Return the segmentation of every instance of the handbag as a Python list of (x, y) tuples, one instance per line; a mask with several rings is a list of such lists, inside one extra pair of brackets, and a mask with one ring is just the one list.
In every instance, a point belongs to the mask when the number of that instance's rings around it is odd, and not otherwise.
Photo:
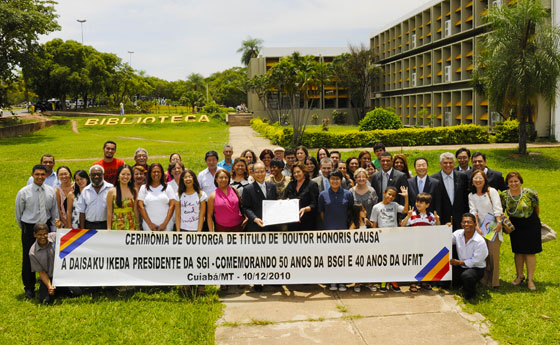
[(556, 232), (549, 226), (543, 223), (541, 223), (541, 237), (542, 243), (548, 242), (556, 239)]

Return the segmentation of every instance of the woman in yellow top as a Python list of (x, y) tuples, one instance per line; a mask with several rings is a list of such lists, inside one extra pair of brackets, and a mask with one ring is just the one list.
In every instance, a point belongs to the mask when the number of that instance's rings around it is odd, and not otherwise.
[(132, 176), (132, 169), (129, 165), (125, 164), (119, 168), (117, 175), (117, 180), (114, 187), (107, 193), (107, 229), (120, 230), (139, 230), (138, 223), (137, 192), (134, 186), (134, 182)]

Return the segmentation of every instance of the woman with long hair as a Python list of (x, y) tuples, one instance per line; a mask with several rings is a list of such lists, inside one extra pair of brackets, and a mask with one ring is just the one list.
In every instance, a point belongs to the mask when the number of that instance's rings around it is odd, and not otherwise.
[(170, 163), (169, 166), (168, 170), (172, 179), (168, 181), (168, 186), (172, 188), (174, 192), (175, 194), (176, 192), (177, 194), (181, 175), (185, 169), (184, 163), (180, 162), (173, 162), (175, 163)]
[(330, 157), (330, 154), (327, 148), (323, 147), (322, 147), (318, 149), (317, 154), (317, 161), (320, 165), (322, 159)]
[(117, 170), (117, 179), (114, 187), (110, 189), (107, 195), (107, 229), (118, 230), (139, 230), (138, 221), (137, 194), (132, 176), (132, 169), (129, 165), (125, 164)]
[(286, 188), (284, 194), (284, 199), (299, 199), (299, 212), (300, 222), (288, 224), (288, 230), (314, 230), (316, 227), (316, 214), (319, 191), (318, 185), (305, 174), (305, 167), (303, 162), (296, 162), (292, 167), (292, 179)]
[(312, 179), (318, 176), (319, 170), (319, 165), (317, 161), (314, 157), (310, 156), (307, 156), (304, 161), (305, 168), (305, 172), (309, 179)]
[(485, 239), (488, 249), (488, 256), (486, 260), (486, 267), (484, 276), (482, 280), (483, 284), (492, 287), (499, 287), (499, 264), (500, 248), (503, 238), (501, 228), (501, 220), (503, 213), (502, 205), (499, 194), (497, 190), (489, 186), (487, 177), (483, 170), (473, 170), (470, 180), (470, 186), (471, 192), (468, 197), (470, 213), (474, 215), (476, 220), (475, 225), (475, 229), (480, 235), (485, 236), (482, 231), (481, 227), (487, 215), (491, 215), (495, 221), (495, 230), (497, 234), (492, 240)]
[(408, 167), (406, 156), (403, 154), (398, 153), (394, 155), (393, 160), (393, 168), (404, 173), (408, 179), (413, 177)]
[(367, 163), (370, 162), (371, 162), (371, 154), (369, 151), (365, 150), (364, 150), (360, 152), (358, 157), (359, 165), (360, 168), (365, 168)]
[(270, 175), (270, 163), (274, 157), (274, 154), (272, 150), (268, 149), (263, 149), (259, 156), (260, 160), (264, 163), (267, 177)]
[(71, 224), (68, 220), (68, 216), (66, 211), (67, 207), (67, 195), (74, 190), (74, 184), (72, 181), (72, 174), (70, 169), (66, 166), (60, 166), (57, 170), (57, 176), (61, 184), (55, 188), (56, 195), (57, 205), (60, 221), (61, 222), (60, 227), (66, 228), (70, 228)]
[(81, 193), (86, 186), (90, 184), (90, 179), (88, 173), (84, 170), (77, 170), (74, 174), (74, 190), (67, 194), (67, 207), (66, 211), (67, 217), (67, 224), (71, 224), (73, 229), (80, 228), (79, 213), (76, 209), (75, 205)]
[(187, 169), (181, 173), (178, 191), (179, 201), (177, 211), (175, 216), (176, 230), (184, 232), (189, 231), (194, 231), (201, 232), (204, 224), (206, 209), (206, 203), (208, 198), (205, 192), (201, 190), (197, 177), (194, 171)]
[(354, 156), (350, 157), (346, 160), (346, 162), (347, 172), (351, 179), (355, 182), (354, 176), (354, 172), (360, 167), (358, 158)]
[(142, 185), (138, 194), (138, 208), (143, 220), (142, 225), (143, 230), (160, 231), (171, 231), (174, 224), (172, 217), (177, 197), (171, 188), (166, 188), (168, 187), (165, 180), (163, 167), (158, 163), (152, 163), (148, 170), (148, 177), (146, 185)]

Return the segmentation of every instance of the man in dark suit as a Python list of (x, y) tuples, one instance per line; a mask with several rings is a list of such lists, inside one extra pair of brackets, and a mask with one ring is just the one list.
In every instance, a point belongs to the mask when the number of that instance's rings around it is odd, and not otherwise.
[(264, 227), (262, 219), (262, 200), (277, 200), (276, 186), (269, 182), (265, 182), (266, 172), (263, 162), (259, 162), (254, 165), (254, 174), (255, 182), (246, 186), (243, 191), (242, 198), (243, 209), (244, 213), (248, 218), (247, 229), (245, 230), (250, 232), (265, 231), (271, 231), (276, 228), (273, 226)]
[(428, 167), (428, 163), (427, 159), (423, 157), (419, 157), (414, 161), (414, 166), (417, 176), (412, 178), (408, 179), (409, 188), (408, 192), (409, 198), (409, 205), (414, 206), (416, 202), (416, 198), (419, 193), (423, 192), (431, 194), (432, 198), (428, 211), (432, 212), (436, 211), (439, 216), (441, 212), (442, 189), (439, 181), (427, 175)]
[(466, 174), (468, 174), (473, 169), (470, 165), (469, 167), (469, 162), (471, 157), (471, 153), (469, 149), (462, 147), (456, 151), (455, 156), (457, 160), (458, 165), (455, 169), (455, 170), (460, 171)]
[(505, 181), (501, 172), (488, 168), (486, 164), (486, 154), (479, 152), (477, 152), (472, 155), (472, 163), (473, 169), (467, 173), (469, 181), (473, 170), (482, 170), (484, 171), (487, 177), (488, 181), (488, 185), (500, 191), (506, 190), (507, 188)]
[(453, 154), (449, 152), (445, 152), (440, 155), (440, 165), (442, 169), (438, 172), (430, 176), (430, 177), (439, 181), (442, 188), (441, 209), (440, 218), (442, 224), (452, 222), (454, 230), (460, 229), (461, 225), (462, 215), (469, 211), (468, 198), (468, 187), (469, 185), (467, 177), (464, 173), (454, 170), (455, 162), (455, 158)]
[[(381, 170), (373, 174), (370, 183), (375, 190), (379, 201), (383, 200), (383, 194), (388, 186), (394, 186), (400, 191), (401, 186), (408, 188), (408, 181), (405, 174), (397, 170), (393, 169), (392, 155), (387, 152), (383, 152), (380, 156), (379, 161), (381, 166)], [(395, 200), (398, 204), (404, 205), (404, 199), (399, 194)]]

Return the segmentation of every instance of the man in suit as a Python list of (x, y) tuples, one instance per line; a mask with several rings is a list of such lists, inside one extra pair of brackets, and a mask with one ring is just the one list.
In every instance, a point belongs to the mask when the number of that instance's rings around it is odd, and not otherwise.
[(262, 200), (277, 200), (276, 186), (269, 182), (265, 182), (266, 174), (266, 168), (262, 162), (254, 163), (254, 171), (253, 175), (255, 182), (244, 187), (242, 198), (243, 209), (244, 213), (248, 218), (247, 229), (246, 231), (252, 232), (263, 231), (270, 231), (275, 230), (273, 226), (264, 227), (262, 217)]
[(441, 212), (442, 189), (439, 181), (427, 175), (428, 167), (428, 163), (427, 159), (423, 157), (418, 157), (414, 162), (414, 166), (416, 173), (416, 177), (408, 179), (409, 188), (408, 192), (409, 198), (409, 205), (414, 206), (416, 202), (416, 198), (418, 194), (423, 192), (428, 193), (432, 196), (432, 201), (427, 211), (432, 212), (436, 211), (439, 216)]
[(455, 156), (457, 160), (458, 165), (455, 169), (455, 170), (460, 171), (466, 174), (468, 174), (473, 169), (470, 165), (469, 167), (469, 162), (471, 157), (471, 153), (469, 149), (462, 147), (456, 151)]
[[(330, 172), (334, 170), (334, 164), (332, 159), (328, 157), (321, 159), (320, 166), (320, 175), (312, 179), (318, 186), (319, 190), (319, 193), (329, 188), (330, 186), (328, 178)], [(341, 185), (343, 189), (349, 190), (347, 180), (343, 177)]]
[(440, 155), (440, 165), (442, 169), (438, 172), (430, 176), (430, 177), (439, 181), (442, 190), (441, 207), (440, 219), (442, 224), (452, 222), (454, 230), (461, 229), (461, 225), (462, 215), (469, 211), (468, 198), (468, 189), (469, 185), (467, 175), (454, 169), (455, 163), (455, 158), (453, 154), (449, 152), (445, 152)]
[[(383, 200), (383, 195), (388, 185), (389, 186), (394, 186), (400, 191), (401, 186), (408, 188), (408, 181), (405, 174), (392, 168), (393, 164), (392, 155), (387, 152), (380, 153), (379, 163), (380, 161), (381, 170), (373, 174), (371, 181), (371, 185), (375, 190), (379, 201)], [(398, 204), (404, 205), (404, 199), (399, 194), (395, 200)]]
[(469, 181), (472, 174), (472, 171), (477, 170), (483, 170), (487, 177), (489, 186), (490, 186), (500, 191), (506, 190), (507, 188), (505, 181), (500, 171), (493, 170), (487, 167), (486, 162), (486, 154), (479, 152), (477, 152), (472, 155), (472, 162), (473, 170), (470, 171), (467, 174)]

